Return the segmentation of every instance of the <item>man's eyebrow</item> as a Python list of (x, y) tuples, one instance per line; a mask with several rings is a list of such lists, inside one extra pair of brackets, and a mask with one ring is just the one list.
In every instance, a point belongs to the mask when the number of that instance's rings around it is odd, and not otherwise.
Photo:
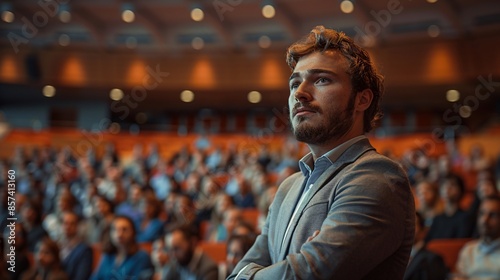
[[(334, 72), (329, 70), (323, 69), (310, 69), (305, 71), (306, 75), (321, 74), (326, 74), (334, 76), (338, 76), (339, 75)], [(289, 80), (291, 80), (295, 78), (300, 76), (300, 72), (295, 72), (290, 76)]]

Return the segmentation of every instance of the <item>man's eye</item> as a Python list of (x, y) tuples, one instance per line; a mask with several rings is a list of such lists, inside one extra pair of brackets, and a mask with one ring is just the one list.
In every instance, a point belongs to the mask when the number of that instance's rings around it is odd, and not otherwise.
[(319, 78), (316, 82), (318, 84), (323, 84), (329, 82), (329, 79), (323, 77)]
[(290, 84), (290, 89), (296, 89), (299, 85), (299, 83), (298, 82), (294, 82)]

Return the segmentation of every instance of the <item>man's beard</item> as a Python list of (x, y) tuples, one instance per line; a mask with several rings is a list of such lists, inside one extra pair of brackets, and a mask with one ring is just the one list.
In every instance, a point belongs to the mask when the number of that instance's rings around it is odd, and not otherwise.
[(180, 265), (184, 267), (188, 266), (192, 259), (195, 251), (190, 248), (186, 254), (182, 259), (178, 259), (177, 261), (179, 264)]
[[(292, 124), (292, 130), (297, 140), (309, 144), (319, 145), (334, 140), (339, 139), (350, 130), (351, 130), (354, 122), (353, 117), (355, 94), (351, 94), (346, 109), (342, 111), (330, 111), (322, 123), (306, 123), (305, 120), (308, 117), (297, 116), (298, 123), (294, 129)], [(318, 108), (315, 112), (322, 114), (323, 112)], [(304, 107), (312, 107), (305, 103)]]

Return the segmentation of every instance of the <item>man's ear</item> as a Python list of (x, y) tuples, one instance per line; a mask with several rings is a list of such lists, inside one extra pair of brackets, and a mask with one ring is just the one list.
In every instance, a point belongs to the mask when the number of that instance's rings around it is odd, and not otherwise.
[(370, 88), (369, 90), (368, 88), (360, 92), (356, 95), (355, 108), (356, 111), (360, 111), (363, 112), (367, 110), (370, 106), (372, 102), (373, 98), (373, 93)]

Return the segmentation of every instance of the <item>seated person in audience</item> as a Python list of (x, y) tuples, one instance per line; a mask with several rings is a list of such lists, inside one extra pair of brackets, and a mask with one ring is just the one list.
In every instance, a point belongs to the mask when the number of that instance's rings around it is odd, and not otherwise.
[(232, 197), (225, 193), (219, 193), (217, 196), (217, 200), (211, 215), (210, 225), (207, 232), (203, 237), (205, 240), (216, 241), (218, 236), (223, 232), (226, 232), (223, 224), (224, 216), (228, 209), (235, 206)]
[(15, 228), (15, 244), (10, 244), (9, 245), (10, 228), (6, 226), (3, 232), (3, 239), (4, 244), (0, 248), (1, 252), (3, 252), (2, 256), (6, 258), (10, 261), (10, 257), (6, 255), (10, 252), (10, 246), (15, 245), (15, 271), (8, 271), (7, 268), (12, 266), (9, 264), (5, 267), (5, 271), (9, 277), (5, 278), (0, 278), (1, 279), (18, 280), (24, 272), (30, 269), (31, 263), (30, 263), (28, 247), (27, 240), (28, 235), (22, 223), (16, 223)]
[(116, 216), (112, 222), (110, 234), (111, 238), (111, 243), (109, 246), (103, 245), (106, 250), (102, 257), (99, 265), (93, 277), (94, 280), (123, 279), (149, 279), (153, 276), (154, 270), (148, 253), (140, 249), (136, 241), (136, 230), (133, 222), (129, 217), (123, 216)]
[(457, 276), (453, 279), (500, 279), (500, 197), (497, 195), (485, 198), (482, 202), (480, 207), (477, 226), (480, 234), (480, 238), (467, 243), (461, 250), (457, 264)]
[(467, 211), (469, 216), (470, 221), (470, 225), (473, 226), (472, 235), (475, 239), (479, 237), (479, 232), (477, 231), (477, 227), (474, 227), (477, 223), (477, 219), (479, 210), (481, 203), (486, 197), (493, 196), (498, 194), (498, 190), (496, 189), (495, 184), (493, 179), (491, 175), (486, 177), (478, 179), (477, 187), (476, 190), (474, 200)]
[(195, 201), (195, 206), (198, 211), (197, 215), (200, 220), (206, 220), (210, 219), (211, 214), (217, 203), (218, 199), (219, 187), (211, 176), (204, 176), (202, 180), (201, 187), (201, 191), (198, 195)]
[(255, 208), (256, 206), (255, 199), (252, 192), (251, 191), (251, 187), (247, 180), (242, 176), (238, 176), (237, 179), (237, 185), (238, 189), (237, 194), (233, 195), (233, 199), (235, 203), (236, 206), (240, 208)]
[(62, 187), (59, 191), (57, 198), (56, 210), (46, 216), (45, 217), (43, 223), (44, 228), (53, 240), (58, 240), (61, 235), (61, 213), (68, 211), (74, 211), (75, 206), (77, 202), (76, 198), (75, 198), (67, 187)]
[(166, 162), (162, 159), (160, 159), (156, 167), (155, 173), (154, 173), (149, 182), (150, 185), (153, 189), (158, 199), (163, 200), (168, 196), (172, 189), (172, 181), (171, 177), (167, 173), (167, 166)]
[(62, 270), (60, 261), (59, 250), (57, 243), (52, 240), (47, 236), (46, 236), (37, 244), (37, 248), (35, 256), (35, 266), (29, 270), (24, 273), (21, 277), (22, 280), (36, 280), (40, 279), (53, 280), (64, 280), (69, 279), (66, 273)]
[(421, 214), (417, 212), (416, 214), (415, 227), (415, 236), (414, 245), (413, 245), (408, 266), (404, 276), (404, 280), (442, 280), (446, 279), (447, 273), (447, 269), (442, 257), (426, 249), (426, 245), (424, 239), (426, 235), (427, 231), (424, 224), (424, 220)]
[(192, 200), (188, 195), (182, 194), (177, 194), (176, 196), (177, 202), (176, 200), (174, 211), (174, 215), (171, 220), (167, 222), (163, 232), (169, 232), (173, 229), (183, 225), (187, 225), (197, 229), (199, 229), (199, 225), (200, 223), (197, 216), (196, 209)]
[(128, 198), (123, 202), (118, 205), (115, 210), (115, 215), (122, 215), (129, 216), (133, 220), (136, 225), (140, 225), (143, 217), (142, 202), (143, 193), (141, 185), (137, 183), (133, 182), (129, 187)]
[(254, 227), (249, 223), (243, 220), (242, 220), (238, 222), (230, 234), (230, 236), (235, 235), (244, 235), (256, 237), (256, 233)]
[(92, 275), (93, 253), (91, 248), (83, 242), (78, 233), (79, 219), (78, 215), (73, 212), (64, 212), (62, 215), (62, 233), (58, 243), (60, 247), (60, 255), (62, 262), (62, 267), (71, 280), (87, 280)]
[(161, 279), (166, 280), (189, 279), (212, 280), (218, 280), (218, 269), (216, 264), (204, 253), (197, 247), (198, 237), (196, 231), (190, 226), (185, 225), (174, 229), (169, 233), (167, 235), (165, 240), (168, 252), (167, 257), (167, 263), (163, 268), (161, 272)]
[(114, 218), (114, 204), (104, 196), (96, 195), (93, 202), (96, 210), (96, 213), (87, 220), (86, 226), (86, 234), (87, 242), (92, 244), (97, 243), (107, 242), (109, 238), (109, 233), (111, 224)]
[(484, 148), (479, 144), (474, 144), (471, 148), (469, 155), (466, 157), (463, 163), (463, 167), (464, 171), (469, 172), (479, 172), (484, 170), (488, 170), (491, 166), (491, 163), (489, 159), (484, 153)]
[(137, 242), (152, 242), (162, 235), (163, 227), (163, 223), (158, 217), (161, 210), (161, 205), (159, 201), (155, 198), (154, 194), (147, 197), (143, 205), (144, 211), (144, 217), (141, 223), (137, 236)]
[(165, 242), (165, 236), (162, 235), (157, 239), (154, 242), (152, 246), (151, 257), (152, 262), (155, 270), (154, 279), (157, 280), (163, 279), (162, 274), (163, 268), (167, 263), (169, 259), (168, 256), (167, 248)]
[(430, 227), (435, 216), (443, 212), (443, 204), (439, 195), (438, 187), (434, 184), (428, 181), (423, 180), (416, 184), (416, 197), (418, 201), (419, 206), (417, 210), (422, 216), (425, 222), (425, 227)]
[(444, 203), (444, 212), (434, 218), (431, 226), (426, 238), (426, 242), (435, 239), (460, 238), (466, 238), (471, 236), (468, 214), (459, 207), (459, 203), (463, 195), (465, 189), (463, 179), (457, 175), (451, 173), (442, 181), (440, 188), (440, 193)]
[(253, 244), (255, 240), (255, 236), (249, 235), (232, 235), (227, 242), (227, 251), (226, 260), (225, 264), (221, 265), (220, 268), (219, 273), (224, 274), (224, 278), (230, 275), (238, 263), (243, 257)]
[(221, 242), (226, 241), (229, 236), (238, 223), (242, 221), (242, 214), (240, 208), (232, 207), (224, 212), (223, 217), (222, 227), (217, 227), (216, 230), (212, 232), (210, 238), (209, 236), (209, 241), (214, 242)]
[(41, 203), (37, 200), (33, 198), (26, 200), (21, 209), (21, 222), (23, 226), (27, 233), (27, 237), (26, 241), (28, 250), (32, 253), (35, 249), (36, 245), (43, 237), (47, 235), (45, 230), (42, 225), (42, 216), (43, 212)]

